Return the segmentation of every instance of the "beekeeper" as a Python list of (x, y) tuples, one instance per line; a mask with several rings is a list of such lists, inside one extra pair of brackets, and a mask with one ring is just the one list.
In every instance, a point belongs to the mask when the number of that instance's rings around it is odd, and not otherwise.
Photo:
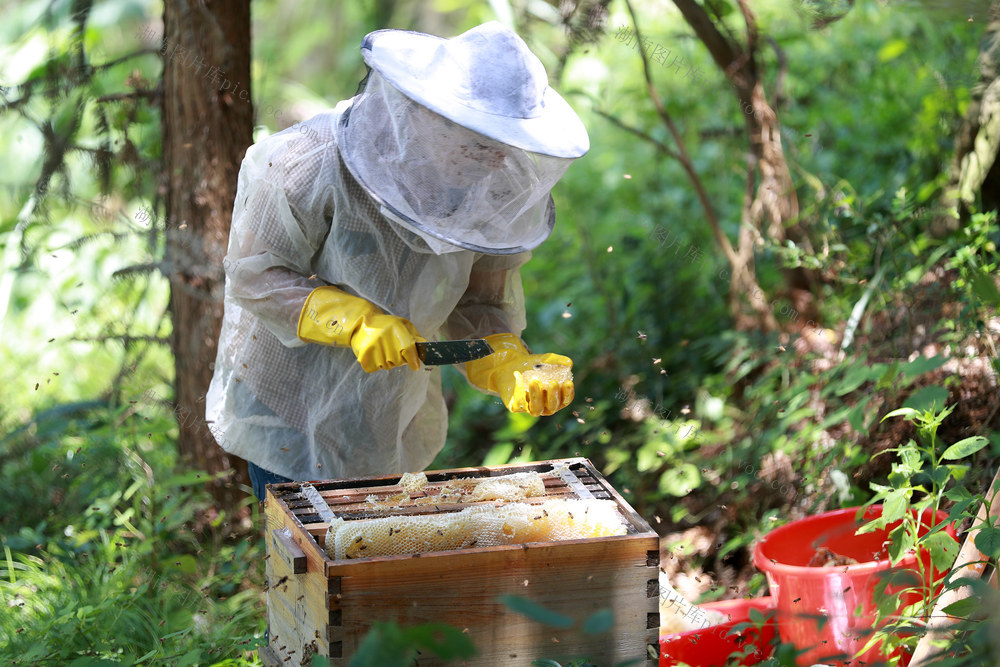
[(550, 191), (572, 162), (590, 148), (587, 132), (569, 105), (550, 87), (542, 64), (515, 33), (493, 21), (450, 39), (401, 30), (380, 30), (365, 36), (360, 50), (370, 71), (356, 96), (311, 119), (262, 140), (248, 150), (241, 167), (226, 261), (225, 313), (207, 405), (207, 421), (223, 449), (248, 460), (255, 494), (262, 499), (265, 483), (399, 473), (424, 469), (446, 442), (447, 419), (439, 368), (421, 367), (414, 342), (486, 337), (496, 352), (460, 367), (472, 385), (499, 396), (509, 410), (547, 416), (572, 402), (573, 380), (525, 380), (520, 371), (549, 366), (572, 368), (571, 359), (557, 354), (531, 354), (519, 337), (526, 323), (519, 269), (553, 229), (554, 213)]

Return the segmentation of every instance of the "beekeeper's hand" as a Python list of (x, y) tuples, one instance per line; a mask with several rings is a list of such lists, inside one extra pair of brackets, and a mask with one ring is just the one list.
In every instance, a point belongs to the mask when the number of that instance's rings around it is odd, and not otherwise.
[(313, 290), (307, 298), (300, 314), (297, 333), (301, 340), (320, 344), (352, 348), (357, 359), (367, 373), (407, 364), (412, 370), (419, 370), (420, 364), (415, 345), (416, 341), (425, 342), (410, 321), (404, 318), (386, 314), (377, 307), (364, 299), (350, 295), (335, 287), (325, 286)]
[(495, 353), (466, 363), (467, 376), (472, 384), (483, 390), (497, 393), (510, 412), (526, 412), (534, 416), (548, 416), (570, 404), (574, 396), (574, 387), (571, 370), (573, 361), (565, 356), (554, 354), (530, 354), (519, 338), (511, 333), (486, 336)]

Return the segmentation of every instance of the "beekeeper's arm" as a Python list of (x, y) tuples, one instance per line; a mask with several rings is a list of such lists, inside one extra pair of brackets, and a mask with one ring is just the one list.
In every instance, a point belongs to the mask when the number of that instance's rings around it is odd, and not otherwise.
[(308, 147), (308, 139), (298, 138), (283, 146), (251, 149), (241, 169), (228, 254), (224, 263), (230, 293), (239, 305), (255, 315), (285, 346), (294, 347), (309, 343), (351, 348), (366, 372), (407, 364), (414, 369), (420, 368), (414, 342), (422, 339), (408, 320), (384, 313), (371, 303), (315, 278), (311, 263), (328, 232), (332, 211), (329, 197), (317, 196), (313, 189), (316, 175), (309, 172), (310, 160), (296, 159), (299, 152)]
[(568, 357), (555, 354), (531, 354), (516, 333), (522, 332), (526, 323), (523, 293), (519, 269), (531, 256), (530, 251), (513, 255), (484, 255), (474, 264), (467, 290), (446, 325), (446, 335), (450, 338), (486, 337), (494, 349), (494, 354), (465, 364), (466, 374), (471, 384), (484, 391), (497, 394), (511, 412), (526, 412), (534, 416), (550, 415), (568, 405), (573, 400), (574, 388), (571, 372), (572, 362)]

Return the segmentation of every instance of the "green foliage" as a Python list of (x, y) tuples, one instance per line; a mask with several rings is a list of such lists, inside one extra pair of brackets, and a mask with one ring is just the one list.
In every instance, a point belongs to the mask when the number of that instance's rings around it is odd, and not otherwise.
[(475, 648), (470, 638), (458, 629), (447, 625), (438, 623), (426, 624), (405, 628), (391, 622), (376, 622), (364, 638), (350, 662), (351, 667), (408, 667), (413, 664), (418, 655), (427, 655), (447, 660), (472, 658), (475, 654)]
[[(902, 646), (911, 651), (933, 623), (932, 612), (942, 595), (971, 583), (963, 576), (971, 563), (956, 562), (959, 544), (943, 530), (953, 522), (970, 524), (970, 529), (980, 529), (975, 544), (988, 559), (987, 565), (995, 567), (1000, 556), (1000, 533), (991, 523), (977, 518), (978, 507), (985, 497), (955, 484), (965, 477), (967, 466), (946, 463), (967, 458), (987, 446), (990, 441), (980, 436), (971, 436), (945, 447), (938, 440), (938, 430), (954, 408), (922, 410), (905, 407), (890, 412), (882, 419), (901, 417), (916, 424), (918, 438), (888, 451), (897, 455), (886, 485), (872, 483), (874, 495), (868, 504), (882, 503), (882, 515), (858, 528), (859, 534), (883, 529), (898, 522), (889, 534), (889, 556), (893, 566), (915, 552), (917, 572), (892, 569), (875, 587), (876, 630), (864, 649), (880, 644), (886, 655)], [(996, 591), (986, 593), (980, 583), (971, 587), (972, 596), (951, 604), (944, 612), (958, 617), (958, 623), (949, 629), (950, 641), (935, 640), (959, 665), (973, 658), (973, 664), (993, 664), (999, 654), (994, 642), (978, 631), (984, 620), (980, 609), (995, 603)], [(933, 519), (945, 500), (955, 501), (947, 521), (934, 525)], [(901, 664), (899, 655), (887, 659), (890, 665)], [(906, 603), (907, 596), (915, 592), (917, 601)]]
[[(706, 571), (728, 572), (754, 592), (764, 589), (763, 577), (749, 575), (746, 554), (755, 537), (791, 514), (862, 503), (871, 496), (855, 475), (869, 468), (871, 442), (881, 431), (874, 418), (887, 404), (926, 412), (944, 404), (961, 378), (940, 379), (940, 366), (956, 359), (972, 330), (987, 340), (999, 301), (996, 215), (978, 213), (947, 239), (928, 235), (960, 115), (968, 103), (977, 39), (987, 21), (881, 3), (862, 3), (820, 31), (815, 11), (794, 12), (786, 1), (753, 3), (761, 31), (780, 47), (757, 54), (769, 92), (781, 63), (787, 63), (777, 112), (804, 225), (817, 251), (760, 244), (755, 261), (766, 300), (791, 337), (735, 331), (729, 314), (727, 268), (684, 171), (648, 143), (606, 121), (605, 112), (665, 143), (670, 138), (648, 100), (638, 54), (613, 36), (629, 19), (622, 2), (611, 2), (603, 31), (570, 52), (564, 19), (578, 29), (588, 16), (561, 17), (542, 2), (330, 3), (254, 4), (254, 90), (258, 138), (351, 96), (363, 72), (357, 48), (365, 31), (388, 26), (456, 33), (507, 9), (588, 127), (593, 148), (558, 185), (556, 230), (524, 269), (529, 345), (573, 357), (578, 401), (547, 420), (511, 414), (449, 370), (444, 381), (451, 411), (449, 443), (431, 468), (588, 456), (659, 531), (708, 526), (718, 543), (710, 556), (689, 561)], [(154, 274), (166, 243), (155, 165), (162, 154), (159, 109), (142, 98), (161, 75), (161, 58), (137, 34), (156, 23), (161, 7), (135, 0), (94, 4), (79, 31), (68, 4), (28, 2), (4, 11), (0, 37), (13, 48), (0, 73), (0, 160), (7, 175), (0, 194), (0, 357), (0, 383), (8, 388), (0, 413), (0, 534), (5, 536), (0, 578), (0, 659), (73, 664), (257, 664), (250, 651), (263, 637), (261, 545), (238, 535), (195, 488), (202, 480), (173, 457), (177, 431), (167, 410), (136, 397), (150, 389), (168, 396), (174, 361), (162, 344), (170, 333), (167, 280)], [(636, 2), (643, 33), (706, 73), (700, 85), (665, 67), (653, 67), (654, 80), (681, 133), (727, 236), (739, 234), (746, 183), (744, 118), (727, 81), (678, 15)], [(940, 500), (956, 520), (975, 510), (979, 498), (962, 488), (979, 477), (960, 463), (982, 440), (940, 451), (938, 460), (906, 453), (874, 491), (901, 517), (935, 484), (955, 480)], [(930, 336), (953, 349), (912, 359), (910, 340), (876, 341), (888, 315), (930, 271), (944, 266), (943, 287)], [(803, 351), (794, 346), (806, 321), (782, 292), (784, 267), (814, 269), (819, 330), (853, 334), (842, 354)], [(382, 624), (366, 647), (432, 651), (458, 639), (439, 627), (403, 628)], [(969, 625), (968, 644), (986, 646), (995, 621)], [(741, 14), (728, 2), (713, 4), (729, 29), (740, 31)], [(987, 526), (975, 543), (995, 559), (1000, 532)], [(938, 566), (947, 556), (943, 535), (923, 538)], [(582, 622), (587, 632), (600, 632), (610, 620), (597, 611)], [(902, 330), (924, 326), (907, 299)], [(892, 553), (898, 559), (911, 542), (903, 530)]]
[[(553, 611), (538, 603), (523, 597), (514, 595), (501, 596), (498, 600), (511, 610), (543, 625), (558, 629), (570, 629), (577, 625), (572, 618)], [(614, 615), (610, 609), (599, 609), (588, 616), (579, 625), (579, 630), (586, 635), (597, 635), (606, 633), (614, 627)], [(598, 667), (586, 657), (580, 657), (564, 663), (550, 658), (533, 660), (532, 667)], [(635, 659), (618, 663), (613, 667), (626, 667), (644, 662), (640, 656)], [(571, 646), (568, 650), (572, 652)]]
[(0, 441), (0, 453), (6, 457), (0, 472), (4, 506), (23, 508), (15, 516), (3, 515), (3, 557), (0, 561), (0, 604), (9, 611), (0, 615), (0, 660), (5, 664), (100, 664), (99, 659), (119, 664), (243, 664), (263, 636), (262, 544), (250, 538), (236, 537), (225, 516), (214, 511), (196, 473), (175, 472), (175, 455), (170, 445), (173, 426), (163, 412), (154, 412), (154, 419), (140, 417), (133, 406), (117, 409), (94, 404), (40, 414), (30, 425)]

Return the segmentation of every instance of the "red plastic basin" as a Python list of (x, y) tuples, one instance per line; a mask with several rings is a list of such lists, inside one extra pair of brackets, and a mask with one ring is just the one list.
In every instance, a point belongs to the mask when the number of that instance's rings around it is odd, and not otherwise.
[[(841, 665), (861, 664), (854, 659), (870, 638), (874, 624), (873, 591), (880, 578), (890, 567), (887, 553), (888, 533), (900, 523), (892, 523), (884, 530), (862, 535), (855, 534), (859, 524), (854, 521), (859, 507), (824, 513), (794, 521), (771, 532), (756, 544), (753, 553), (754, 565), (766, 574), (777, 611), (778, 633), (782, 641), (806, 652), (797, 659), (800, 666), (821, 663)], [(825, 567), (807, 567), (816, 550), (823, 546), (859, 562), (854, 565)], [(874, 647), (856, 658), (872, 664), (884, 660), (879, 647)], [(911, 553), (899, 563), (898, 568), (917, 570), (917, 557)], [(866, 509), (863, 523), (881, 515), (881, 504)], [(922, 534), (930, 529), (928, 511), (922, 519)], [(914, 594), (903, 598), (903, 605), (917, 601), (918, 596)], [(935, 525), (947, 518), (947, 512), (939, 511)], [(925, 572), (931, 573), (930, 558), (924, 555)], [(950, 527), (946, 530), (955, 539), (955, 530)]]
[(770, 657), (775, 630), (773, 619), (768, 620), (760, 630), (750, 627), (738, 635), (729, 636), (729, 631), (739, 623), (748, 622), (750, 609), (757, 609), (763, 612), (773, 608), (772, 597), (731, 600), (700, 605), (703, 609), (714, 610), (729, 616), (729, 622), (720, 625), (685, 632), (660, 635), (660, 667), (669, 667), (682, 663), (699, 667), (712, 667), (724, 665), (730, 656), (742, 652), (749, 644), (757, 648), (757, 653), (744, 658), (740, 664), (753, 665)]

